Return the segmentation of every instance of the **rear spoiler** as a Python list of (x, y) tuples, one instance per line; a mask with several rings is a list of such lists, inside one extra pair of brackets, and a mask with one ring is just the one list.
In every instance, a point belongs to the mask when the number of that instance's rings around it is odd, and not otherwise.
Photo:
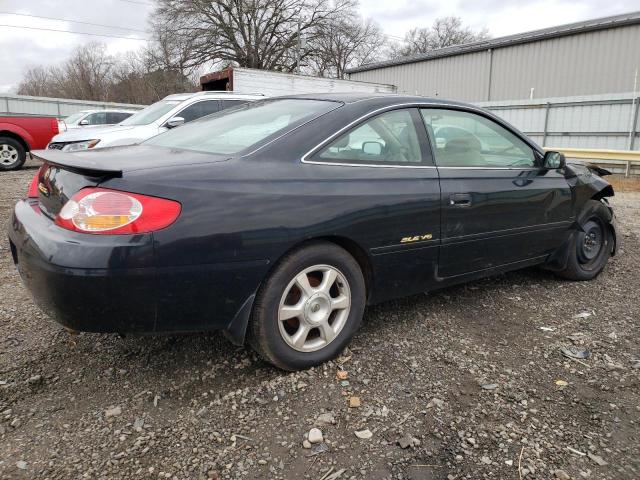
[(31, 151), (32, 157), (37, 160), (62, 167), (65, 169), (91, 176), (102, 176), (106, 175), (118, 177), (122, 175), (122, 168), (111, 166), (105, 161), (97, 162), (84, 156), (81, 158), (71, 153), (53, 149), (44, 149)]

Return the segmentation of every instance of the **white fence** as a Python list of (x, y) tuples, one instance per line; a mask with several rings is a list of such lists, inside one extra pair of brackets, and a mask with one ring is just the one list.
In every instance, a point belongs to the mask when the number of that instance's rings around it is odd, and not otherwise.
[(640, 94), (615, 94), (526, 100), (522, 101), (481, 102), (476, 104), (491, 111), (521, 130), (539, 144), (546, 147), (618, 150), (640, 150)]
[(0, 116), (21, 115), (48, 116), (62, 118), (82, 110), (95, 109), (122, 108), (135, 110), (144, 108), (146, 105), (125, 104), (119, 103), (87, 101), (56, 98), (15, 95), (4, 94), (0, 96)]

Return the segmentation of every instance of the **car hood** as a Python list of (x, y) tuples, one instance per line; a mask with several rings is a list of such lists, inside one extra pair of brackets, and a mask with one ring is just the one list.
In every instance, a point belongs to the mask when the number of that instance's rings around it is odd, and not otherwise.
[(67, 131), (54, 136), (51, 141), (54, 142), (71, 142), (95, 139), (99, 139), (108, 134), (127, 131), (137, 128), (137, 126), (126, 126), (116, 125), (114, 126), (100, 127), (102, 126), (79, 128), (72, 128)]
[(102, 173), (122, 174), (128, 172), (139, 170), (176, 166), (186, 167), (190, 165), (222, 162), (231, 158), (227, 155), (218, 155), (156, 146), (140, 145), (114, 147), (70, 153), (57, 150), (36, 150), (32, 152), (33, 156), (43, 161), (60, 166), (66, 169)]

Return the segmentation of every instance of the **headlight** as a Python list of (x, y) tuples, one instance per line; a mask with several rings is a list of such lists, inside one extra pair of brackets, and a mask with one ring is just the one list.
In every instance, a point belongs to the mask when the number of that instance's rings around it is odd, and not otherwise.
[(101, 141), (98, 139), (91, 139), (93, 140), (79, 141), (81, 142), (70, 143), (64, 146), (62, 150), (68, 152), (80, 151), (90, 149), (94, 147)]

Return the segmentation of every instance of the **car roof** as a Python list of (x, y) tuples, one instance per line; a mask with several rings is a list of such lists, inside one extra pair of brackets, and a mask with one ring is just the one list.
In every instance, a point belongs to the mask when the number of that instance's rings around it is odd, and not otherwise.
[(347, 104), (359, 102), (370, 102), (378, 105), (382, 105), (386, 104), (390, 105), (410, 103), (421, 103), (437, 105), (454, 105), (464, 107), (473, 107), (470, 104), (439, 98), (426, 97), (387, 93), (366, 93), (350, 92), (348, 93), (328, 93), (306, 94), (294, 95), (275, 98), (295, 98), (341, 102)]
[(80, 113), (87, 114), (101, 112), (107, 112), (128, 113), (134, 113), (139, 110), (132, 110), (122, 109), (112, 108), (109, 108), (105, 109), (93, 109), (83, 110), (76, 112), (70, 115), (75, 115), (76, 113)]
[(173, 94), (169, 95), (163, 98), (163, 100), (175, 100), (182, 101), (196, 97), (201, 97), (219, 99), (258, 99), (267, 98), (262, 94), (258, 93), (252, 94), (242, 94), (230, 92), (218, 91), (202, 91), (198, 92)]

